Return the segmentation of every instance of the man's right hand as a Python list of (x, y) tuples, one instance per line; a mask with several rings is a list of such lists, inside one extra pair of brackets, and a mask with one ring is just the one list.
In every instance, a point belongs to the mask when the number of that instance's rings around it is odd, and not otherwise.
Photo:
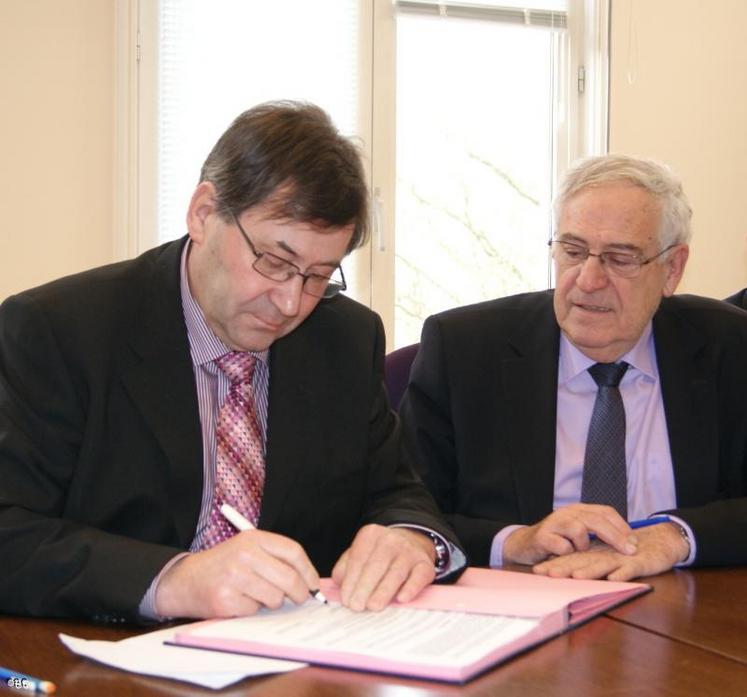
[(536, 524), (516, 529), (506, 539), (503, 548), (503, 563), (535, 564), (553, 556), (561, 556), (574, 552), (588, 550), (591, 543), (589, 535), (593, 533), (601, 541), (623, 554), (634, 554), (637, 549), (637, 539), (626, 522), (614, 508), (602, 505), (577, 503), (558, 509)]
[(262, 530), (247, 530), (208, 550), (190, 554), (179, 560), (163, 574), (156, 589), (155, 610), (161, 617), (174, 617), (207, 618), (240, 616), (253, 614), (262, 607), (279, 608), (287, 597), (298, 605), (308, 599), (310, 589), (319, 589), (319, 575), (300, 544), (284, 536)]

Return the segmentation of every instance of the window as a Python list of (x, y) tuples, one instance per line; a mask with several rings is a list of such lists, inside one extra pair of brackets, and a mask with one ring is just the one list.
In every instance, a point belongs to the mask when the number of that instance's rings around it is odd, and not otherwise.
[(550, 285), (546, 242), (550, 234), (550, 207), (555, 179), (574, 157), (606, 150), (606, 38), (607, 0), (505, 0), (464, 3), (411, 0), (276, 0), (272, 3), (246, 0), (130, 0), (128, 16), (119, 17), (124, 46), (136, 36), (141, 57), (135, 71), (126, 49), (120, 61), (121, 85), (129, 84), (130, 115), (121, 170), (131, 193), (120, 207), (131, 213), (120, 247), (124, 256), (184, 234), (184, 214), (204, 156), (231, 119), (245, 108), (268, 99), (293, 98), (317, 102), (330, 113), (342, 132), (360, 138), (373, 194), (374, 232), (370, 247), (355, 253), (344, 265), (353, 296), (377, 310), (385, 321), (390, 348), (416, 341), (425, 316), (445, 308)]
[(254, 104), (273, 99), (302, 99), (315, 102), (327, 110), (343, 133), (367, 140), (366, 124), (370, 121), (370, 99), (365, 77), (361, 74), (362, 54), (370, 50), (360, 31), (360, 0), (313, 2), (305, 0), (139, 0), (131, 0), (130, 35), (137, 43), (137, 74), (133, 85), (137, 131), (133, 136), (137, 172), (136, 238), (129, 246), (138, 251), (186, 234), (185, 215), (191, 194), (198, 181), (200, 166), (212, 146), (234, 117)]
[[(430, 314), (457, 305), (548, 287), (547, 241), (549, 233), (554, 147), (560, 103), (555, 80), (559, 58), (564, 52), (567, 37), (565, 12), (549, 12), (544, 24), (517, 23), (509, 12), (491, 14), (488, 6), (467, 12), (441, 12), (438, 3), (402, 3), (397, 22), (397, 158), (394, 279), (395, 283), (394, 338), (399, 345), (417, 341), (423, 320)], [(423, 14), (421, 7), (430, 5), (437, 13)], [(564, 11), (563, 1), (551, 4)]]

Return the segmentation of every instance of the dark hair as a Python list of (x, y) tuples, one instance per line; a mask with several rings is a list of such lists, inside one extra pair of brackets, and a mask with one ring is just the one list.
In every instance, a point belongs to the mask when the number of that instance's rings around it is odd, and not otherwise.
[(202, 167), (200, 181), (210, 181), (216, 189), (218, 213), (227, 220), (258, 204), (271, 204), (273, 216), (329, 227), (340, 227), (354, 222), (354, 231), (347, 251), (351, 251), (365, 243), (368, 233), (368, 194), (360, 156), (355, 146), (340, 134), (325, 111), (313, 104), (289, 101), (260, 103), (237, 117), (216, 143)]

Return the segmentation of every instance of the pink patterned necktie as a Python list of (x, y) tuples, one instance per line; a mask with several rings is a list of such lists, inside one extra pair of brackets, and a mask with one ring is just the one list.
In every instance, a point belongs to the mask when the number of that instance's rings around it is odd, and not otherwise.
[(226, 502), (244, 515), (254, 525), (258, 524), (265, 476), (265, 467), (261, 435), (257, 420), (252, 385), (252, 380), (257, 358), (247, 353), (234, 351), (219, 357), (215, 362), (230, 381), (229, 392), (219, 412), (216, 429), (216, 475), (214, 496), (207, 528), (201, 545), (203, 549), (210, 548), (236, 534), (236, 529), (221, 515), (220, 506)]

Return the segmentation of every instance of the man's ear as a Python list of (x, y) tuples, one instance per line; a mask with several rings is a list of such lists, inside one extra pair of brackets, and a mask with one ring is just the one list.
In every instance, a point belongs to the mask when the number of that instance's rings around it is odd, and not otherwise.
[(216, 194), (214, 185), (210, 182), (204, 180), (196, 188), (191, 198), (187, 213), (187, 227), (190, 238), (193, 243), (199, 244), (204, 241), (206, 233), (206, 222), (209, 215), (215, 212), (216, 208)]
[(685, 244), (678, 245), (668, 252), (665, 263), (667, 275), (662, 294), (666, 297), (673, 295), (684, 273), (685, 268), (689, 255), (689, 246)]

